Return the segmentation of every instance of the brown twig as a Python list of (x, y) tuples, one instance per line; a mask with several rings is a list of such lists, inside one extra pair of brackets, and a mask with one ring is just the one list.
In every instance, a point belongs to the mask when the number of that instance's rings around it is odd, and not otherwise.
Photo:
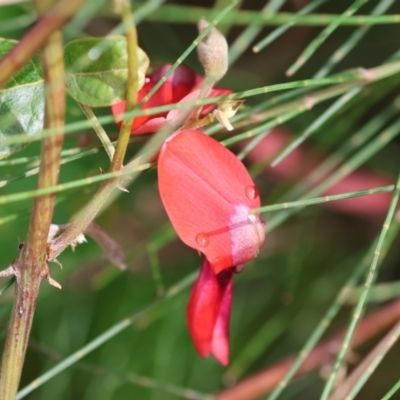
[(86, 0), (60, 0), (54, 7), (40, 17), (34, 26), (26, 33), (15, 47), (0, 60), (0, 87), (4, 85), (16, 72), (26, 64), (41, 47), (45, 44), (51, 33), (63, 26), (70, 18), (74, 16), (77, 11)]
[[(47, 238), (53, 214), (55, 195), (47, 195), (35, 198), (28, 234), (19, 256), (13, 263), (10, 272), (16, 274), (16, 291), (14, 304), (8, 330), (1, 366), (0, 397), (3, 400), (14, 400), (17, 392), (23, 366), (27, 346), (41, 281), (44, 277), (50, 280), (46, 262)], [(57, 31), (46, 37), (47, 41), (42, 54), (45, 83), (45, 128), (54, 129), (56, 134), (44, 139), (42, 143), (40, 169), (38, 180), (38, 188), (43, 188), (55, 185), (58, 180), (63, 134), (65, 111), (65, 97), (63, 52), (61, 32)], [(49, 0), (36, 1), (37, 10), (40, 15), (49, 7)], [(23, 47), (18, 50), (14, 55), (19, 55), (24, 53)], [(6, 76), (0, 67), (2, 77)], [(6, 59), (12, 61), (13, 57)], [(12, 72), (16, 72), (14, 66)]]
[[(279, 363), (255, 375), (248, 378), (229, 389), (222, 391), (217, 394), (218, 399), (225, 400), (251, 400), (266, 394), (275, 388), (284, 377), (295, 360), (298, 355), (293, 355)], [(353, 339), (352, 345), (354, 349), (383, 331), (400, 319), (400, 299), (377, 310), (373, 311), (360, 322)], [(342, 329), (314, 348), (296, 374), (297, 377), (302, 376), (321, 367), (326, 364), (331, 363), (344, 337), (346, 329)]]

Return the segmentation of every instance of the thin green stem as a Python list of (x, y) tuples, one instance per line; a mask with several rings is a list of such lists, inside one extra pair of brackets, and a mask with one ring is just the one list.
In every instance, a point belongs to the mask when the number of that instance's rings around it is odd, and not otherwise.
[[(222, 24), (233, 24), (241, 26), (258, 23), (264, 26), (279, 26), (290, 23), (297, 26), (326, 26), (337, 21), (340, 16), (340, 26), (354, 26), (392, 24), (398, 24), (400, 20), (400, 15), (396, 14), (379, 16), (364, 15), (346, 16), (342, 16), (335, 14), (314, 14), (302, 15), (298, 13), (277, 13), (270, 17), (263, 16), (259, 11), (241, 10), (233, 10), (224, 20)], [(149, 21), (158, 21), (176, 23), (195, 23), (202, 17), (209, 19), (214, 11), (211, 8), (199, 7), (194, 8), (190, 6), (168, 4), (162, 6), (145, 18)]]
[[(221, 142), (223, 145), (228, 146), (261, 134), (267, 130), (272, 128), (285, 122), (312, 108), (313, 106), (347, 91), (347, 90), (355, 85), (350, 83), (346, 83), (344, 84), (330, 87), (313, 92), (311, 92), (300, 98), (292, 101), (272, 108), (267, 111), (261, 113), (256, 117), (261, 120), (265, 120), (275, 116), (274, 119), (267, 121), (267, 122), (245, 132), (234, 136)], [(243, 152), (240, 156), (241, 158), (247, 153)]]
[(114, 157), (115, 149), (110, 140), (107, 134), (102, 126), (98, 121), (96, 116), (91, 108), (83, 104), (78, 102), (79, 105), (83, 112), (91, 123), (93, 128), (101, 142), (109, 157), (111, 161)]
[[(340, 46), (330, 57), (327, 61), (324, 66), (322, 66), (315, 76), (316, 78), (326, 76), (332, 69), (336, 65), (345, 58), (345, 57), (362, 39), (368, 32), (371, 28), (371, 26), (366, 26), (364, 25), (359, 28), (349, 37), (347, 41)], [(386, 12), (395, 1), (396, 0), (381, 0), (372, 11), (370, 15), (375, 16), (380, 15)]]
[[(375, 154), (392, 140), (400, 133), (399, 129), (400, 125), (400, 119), (397, 119), (389, 126), (381, 132), (379, 136), (369, 143), (365, 147), (355, 154), (337, 170), (331, 175), (324, 179), (324, 181), (311, 190), (309, 186), (299, 188), (295, 187), (289, 194), (289, 197), (294, 196), (298, 197), (303, 194), (302, 198), (312, 197), (319, 195), (348, 175), (367, 160)], [(280, 212), (271, 218), (267, 226), (267, 231), (274, 229), (300, 209), (292, 209)], [(309, 189), (307, 193), (304, 192)]]
[[(256, 44), (252, 47), (253, 52), (257, 53), (259, 52), (281, 36), (292, 27), (295, 23), (286, 23), (273, 31), (263, 39)], [(317, 1), (312, 1), (303, 8), (298, 11), (297, 15), (305, 15), (309, 13), (314, 10), (327, 1), (328, 0), (315, 0)]]
[[(252, 23), (238, 36), (230, 47), (229, 54), (229, 63), (233, 64), (248, 47), (255, 37), (259, 34), (263, 27), (262, 24), (256, 23)], [(265, 18), (271, 18), (282, 5), (285, 0), (272, 0), (267, 2), (267, 3), (260, 12)]]
[(305, 64), (307, 60), (311, 57), (318, 48), (328, 37), (337, 27), (341, 25), (341, 21), (346, 17), (353, 15), (361, 6), (365, 4), (369, 0), (355, 0), (354, 2), (343, 14), (339, 16), (324, 29), (310, 44), (302, 53), (291, 67), (287, 70), (286, 75), (291, 76), (296, 72), (297, 72), (299, 68)]
[[(274, 159), (270, 165), (275, 166), (281, 162), (324, 124), (328, 120), (361, 92), (364, 86), (358, 86), (351, 89), (336, 101), (301, 134), (284, 148)], [(339, 57), (335, 58), (320, 69), (315, 76), (315, 78), (322, 77), (339, 61)], [(342, 48), (337, 51), (343, 58), (356, 42), (354, 40), (349, 42), (347, 46), (342, 46)], [(360, 39), (365, 33), (366, 29), (361, 29), (355, 34), (359, 33), (355, 38)], [(377, 12), (382, 12), (382, 9), (379, 4), (374, 11)], [(395, 53), (389, 60), (396, 58), (397, 54)], [(383, 4), (387, 7), (391, 4)]]
[(370, 288), (376, 278), (378, 262), (381, 255), (381, 249), (384, 243), (393, 218), (400, 194), (400, 173), (396, 183), (396, 188), (386, 217), (380, 234), (378, 240), (364, 286), (364, 289), (357, 304), (341, 347), (336, 359), (331, 373), (327, 381), (320, 400), (327, 400), (333, 387), (339, 368), (343, 361), (348, 349), (355, 330), (363, 312)]
[(162, 278), (160, 265), (159, 258), (157, 252), (157, 248), (153, 245), (150, 243), (147, 247), (147, 251), (150, 263), (153, 278), (155, 282), (157, 290), (157, 296), (160, 297), (165, 294), (165, 290)]
[(261, 213), (274, 211), (296, 207), (304, 207), (310, 205), (325, 203), (327, 202), (341, 200), (357, 197), (375, 194), (385, 192), (391, 192), (395, 189), (395, 185), (387, 185), (389, 186), (380, 187), (364, 190), (345, 193), (342, 194), (325, 196), (311, 199), (288, 202), (266, 206), (251, 210), (251, 214), (257, 213)]
[[(125, 167), (122, 171), (111, 172), (102, 174), (87, 178), (71, 181), (71, 182), (37, 189), (8, 195), (0, 196), (0, 204), (5, 204), (24, 200), (29, 198), (42, 196), (47, 194), (56, 193), (75, 188), (84, 186), (114, 178), (115, 179), (140, 171), (150, 168), (153, 165), (150, 163), (139, 163), (134, 165)], [(119, 183), (115, 182), (113, 187), (117, 187)]]
[[(316, 345), (328, 328), (333, 319), (339, 312), (343, 304), (346, 304), (348, 299), (352, 296), (352, 290), (359, 280), (369, 264), (378, 240), (377, 238), (367, 252), (350, 277), (346, 282), (329, 308), (301, 350), (298, 356), (284, 377), (269, 396), (266, 400), (276, 400), (288, 385), (312, 350)], [(389, 230), (387, 239), (382, 248), (381, 256), (378, 263), (382, 262), (398, 233), (400, 225), (399, 221), (395, 220)]]
[[(142, 110), (138, 110), (142, 103), (141, 101), (132, 112), (123, 114), (123, 118), (132, 118), (138, 116), (147, 116), (169, 111), (173, 109), (187, 109), (197, 105), (206, 105), (228, 100), (239, 100), (248, 97), (279, 91), (298, 88), (307, 88), (321, 86), (334, 85), (340, 83), (371, 83), (371, 78), (376, 81), (395, 74), (400, 71), (400, 61), (395, 61), (364, 71), (366, 70), (353, 69), (321, 79), (313, 79), (296, 81), (262, 87), (235, 93), (225, 96), (221, 96), (198, 100), (189, 101), (182, 103), (178, 103)], [(2, 141), (2, 144), (7, 145), (19, 143), (24, 143), (28, 141), (38, 140), (53, 135), (55, 131), (46, 129), (36, 134), (33, 138), (25, 134), (16, 134), (8, 137)], [(65, 133), (69, 133), (92, 126), (87, 120), (68, 124), (65, 128)], [(116, 121), (113, 116), (98, 117), (98, 121), (103, 124)], [(173, 67), (158, 83), (149, 94), (154, 94), (156, 88), (162, 85), (170, 74)], [(211, 25), (211, 23), (197, 38), (201, 38)], [(366, 75), (370, 76), (368, 82), (366, 82)], [(181, 58), (174, 69), (182, 62)]]
[(348, 289), (354, 286), (360, 278), (366, 267), (365, 258), (356, 268), (336, 297), (332, 304), (326, 312), (322, 319), (300, 351), (296, 359), (284, 377), (269, 396), (266, 400), (276, 400), (288, 385), (312, 350), (328, 328), (333, 319), (337, 314), (346, 300), (348, 293)]
[[(216, 11), (218, 11), (230, 5), (231, 1), (232, 0), (215, 0), (214, 7), (212, 8)], [(231, 25), (229, 24), (225, 24), (217, 29), (222, 33), (226, 38), (228, 34), (231, 27)], [(234, 8), (239, 9), (241, 7), (243, 0), (238, 0)]]
[(329, 400), (352, 400), (358, 393), (368, 379), (373, 373), (381, 362), (385, 356), (397, 341), (400, 335), (400, 320), (391, 329), (379, 342), (359, 364), (356, 369), (354, 369), (344, 382), (342, 382), (332, 395)]
[[(136, 28), (133, 22), (129, 1), (125, 0), (122, 0), (123, 4), (121, 12), (122, 17), (125, 28), (127, 41), (128, 65), (128, 76), (126, 102), (126, 112), (128, 113), (134, 109), (137, 101), (138, 85), (138, 66), (137, 49), (138, 45)], [(122, 168), (124, 159), (130, 136), (132, 123), (132, 119), (123, 119), (115, 151), (111, 164), (110, 171), (117, 171)]]
[(383, 396), (381, 400), (388, 400), (392, 398), (394, 394), (400, 390), (400, 379), (389, 391), (388, 393)]
[[(375, 285), (371, 290), (368, 299), (369, 303), (379, 303), (394, 299), (400, 296), (400, 281), (385, 283), (380, 283)], [(353, 304), (357, 303), (362, 292), (363, 288), (361, 287), (357, 287), (352, 290), (347, 302), (349, 304)]]

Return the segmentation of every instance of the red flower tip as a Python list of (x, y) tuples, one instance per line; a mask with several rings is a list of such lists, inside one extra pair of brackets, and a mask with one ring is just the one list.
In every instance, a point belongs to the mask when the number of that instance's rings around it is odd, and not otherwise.
[[(180, 65), (167, 79), (166, 81), (149, 100), (141, 108), (141, 110), (176, 103), (193, 99), (192, 97), (186, 98), (198, 88), (203, 79), (202, 77), (184, 65)], [(172, 120), (176, 113), (171, 115), (175, 110), (171, 111), (147, 116), (141, 116), (135, 117), (132, 126), (131, 134), (136, 135), (155, 132), (159, 130), (166, 124), (167, 120)], [(137, 102), (140, 102), (153, 88), (171, 67), (171, 64), (166, 64), (154, 70), (153, 73), (147, 76), (144, 86), (139, 90)], [(111, 109), (119, 128), (121, 124), (121, 120), (120, 116), (125, 112), (126, 104), (125, 100), (112, 105)], [(210, 92), (209, 97), (213, 97), (220, 96), (232, 93), (231, 90), (215, 88)], [(209, 112), (215, 107), (212, 105), (204, 106), (203, 113)]]
[(197, 351), (203, 357), (208, 357), (210, 353), (225, 367), (229, 362), (229, 323), (231, 310), (232, 296), (232, 277), (233, 273), (230, 269), (215, 275), (210, 266), (210, 263), (205, 259), (199, 275), (191, 291), (187, 312), (187, 319), (189, 331)]
[(259, 250), (265, 239), (264, 225), (256, 214), (250, 214), (250, 210), (261, 206), (258, 191), (246, 169), (236, 156), (217, 141), (201, 132), (193, 130), (184, 130), (173, 135), (163, 144), (158, 161), (158, 176), (159, 188), (162, 201), (173, 226), (180, 238), (189, 246), (205, 254), (215, 274), (234, 266), (243, 264), (257, 256)]

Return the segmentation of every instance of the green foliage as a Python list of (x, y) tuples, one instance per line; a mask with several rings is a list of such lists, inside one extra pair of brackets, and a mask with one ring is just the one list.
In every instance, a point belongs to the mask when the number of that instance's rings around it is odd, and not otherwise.
[[(37, 55), (27, 64), (11, 79), (7, 83), (0, 91), (0, 159), (4, 158), (25, 147), (28, 143), (22, 144), (1, 145), (1, 141), (16, 134), (24, 133), (31, 137), (43, 129), (44, 109), (44, 95), (43, 76), (40, 63), (40, 57)], [(0, 58), (10, 51), (18, 41), (0, 38)]]
[[(122, 36), (111, 36), (104, 39), (94, 38), (85, 38), (75, 40), (65, 45), (66, 83), (69, 94), (77, 101), (90, 107), (106, 107), (125, 98), (127, 81), (127, 60), (126, 39)], [(13, 135), (25, 134), (29, 137), (33, 137), (42, 130), (44, 118), (44, 96), (43, 73), (39, 54), (28, 63), (0, 89), (0, 160), (24, 148), (29, 143), (2, 144), (2, 140), (10, 139)], [(149, 65), (149, 60), (146, 54), (142, 49), (138, 48), (138, 88), (143, 87), (145, 74)], [(18, 41), (0, 38), (0, 58), (9, 52)]]
[[(106, 107), (125, 98), (126, 94), (127, 76), (128, 72), (127, 65), (127, 49), (125, 36), (111, 36), (103, 39), (99, 38), (85, 38), (72, 41), (65, 46), (66, 83), (70, 95), (77, 101), (89, 107)], [(138, 86), (139, 90), (143, 86), (145, 74), (149, 64), (149, 60), (146, 54), (142, 49), (138, 48)]]

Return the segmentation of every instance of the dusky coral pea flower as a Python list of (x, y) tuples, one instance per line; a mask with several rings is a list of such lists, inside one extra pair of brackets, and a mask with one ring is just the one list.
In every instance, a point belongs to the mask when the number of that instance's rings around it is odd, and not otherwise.
[(233, 270), (225, 270), (216, 275), (213, 272), (207, 259), (205, 259), (198, 278), (192, 288), (187, 311), (187, 320), (190, 333), (197, 351), (203, 357), (208, 357), (210, 353), (223, 365), (229, 364), (229, 324), (232, 300), (232, 282)]
[[(142, 110), (154, 107), (166, 105), (196, 99), (200, 95), (199, 87), (203, 81), (202, 77), (184, 65), (180, 65), (150, 99), (142, 106)], [(132, 126), (131, 135), (137, 135), (156, 132), (161, 129), (167, 122), (171, 122), (179, 116), (175, 109), (171, 111), (163, 113), (146, 116), (139, 116), (134, 118)], [(156, 69), (149, 75), (146, 78), (144, 86), (139, 90), (137, 102), (140, 102), (153, 88), (171, 67), (171, 64), (166, 64)], [(116, 118), (118, 127), (122, 123), (119, 117), (125, 112), (126, 104), (125, 100), (112, 105), (112, 113)], [(207, 97), (213, 97), (220, 96), (232, 93), (231, 89), (213, 88)], [(211, 111), (214, 105), (208, 105), (203, 108), (203, 114)]]
[(175, 230), (183, 242), (205, 255), (215, 274), (232, 267), (239, 266), (256, 257), (265, 239), (264, 225), (256, 214), (250, 214), (251, 209), (261, 207), (258, 191), (245, 167), (235, 155), (214, 139), (197, 130), (184, 130), (172, 135), (162, 146), (158, 161), (158, 180), (160, 195), (166, 211)]
[(225, 366), (229, 361), (229, 323), (232, 300), (232, 275), (243, 268), (243, 264), (257, 256), (259, 250), (265, 239), (264, 225), (256, 214), (250, 214), (250, 210), (261, 206), (258, 191), (246, 169), (236, 156), (214, 139), (197, 130), (183, 130), (172, 135), (162, 146), (158, 160), (158, 179), (161, 198), (171, 222), (180, 238), (188, 245), (203, 253), (206, 257), (199, 276), (192, 289), (187, 312), (187, 320), (190, 333), (196, 348), (201, 356), (206, 357), (211, 353)]

